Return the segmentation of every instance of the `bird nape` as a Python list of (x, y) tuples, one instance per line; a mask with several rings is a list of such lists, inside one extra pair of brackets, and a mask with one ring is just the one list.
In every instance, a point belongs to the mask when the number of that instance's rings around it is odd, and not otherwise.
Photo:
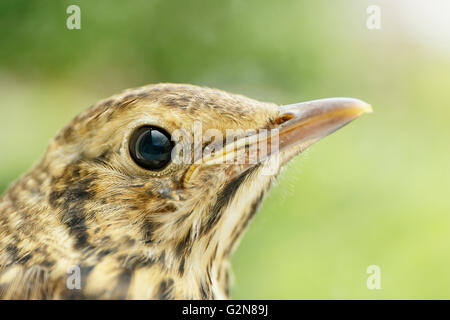
[(348, 98), (332, 98), (285, 106), (259, 102), (245, 97), (218, 90), (182, 84), (158, 84), (128, 90), (101, 101), (79, 115), (52, 140), (42, 160), (29, 172), (13, 184), (0, 199), (0, 298), (6, 299), (228, 299), (230, 256), (274, 179), (283, 165), (310, 145), (366, 112), (371, 112), (370, 106), (359, 100)]

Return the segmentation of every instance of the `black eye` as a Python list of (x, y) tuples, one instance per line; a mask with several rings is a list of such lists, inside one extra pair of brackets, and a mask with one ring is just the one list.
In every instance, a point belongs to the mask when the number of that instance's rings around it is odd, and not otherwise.
[(161, 169), (169, 163), (171, 159), (171, 153), (173, 146), (170, 136), (167, 132), (160, 128), (151, 126), (145, 126), (136, 130), (131, 137), (129, 145), (130, 154), (135, 162), (142, 167), (149, 170), (156, 170)]

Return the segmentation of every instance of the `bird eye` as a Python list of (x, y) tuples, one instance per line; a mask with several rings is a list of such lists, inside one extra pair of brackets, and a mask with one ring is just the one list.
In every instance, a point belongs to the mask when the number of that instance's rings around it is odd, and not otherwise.
[(152, 126), (145, 126), (138, 129), (132, 134), (129, 145), (130, 153), (133, 159), (137, 164), (145, 169), (152, 170), (156, 170), (164, 168), (171, 160), (171, 153), (173, 146), (170, 136), (167, 132), (160, 128)]

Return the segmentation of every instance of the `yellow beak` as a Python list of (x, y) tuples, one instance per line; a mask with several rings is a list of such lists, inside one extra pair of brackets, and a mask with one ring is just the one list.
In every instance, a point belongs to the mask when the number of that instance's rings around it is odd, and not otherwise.
[[(294, 104), (286, 105), (278, 107), (280, 112), (268, 132), (260, 129), (256, 134), (248, 135), (239, 138), (232, 143), (226, 144), (222, 149), (203, 157), (201, 164), (193, 164), (185, 177), (185, 183), (194, 177), (200, 166), (230, 163), (230, 160), (240, 159), (234, 167), (234, 172), (230, 175), (230, 179), (238, 174), (278, 153), (294, 148), (300, 152), (319, 140), (337, 130), (363, 114), (372, 112), (371, 106), (363, 101), (352, 98), (329, 98)], [(263, 136), (260, 131), (264, 131)], [(250, 159), (257, 160), (252, 162)]]
[(279, 131), (279, 151), (283, 151), (295, 145), (301, 145), (301, 149), (303, 150), (315, 142), (337, 130), (363, 114), (373, 112), (370, 105), (360, 100), (352, 98), (329, 98), (282, 106), (280, 108), (280, 114), (279, 119), (284, 120), (277, 127)]

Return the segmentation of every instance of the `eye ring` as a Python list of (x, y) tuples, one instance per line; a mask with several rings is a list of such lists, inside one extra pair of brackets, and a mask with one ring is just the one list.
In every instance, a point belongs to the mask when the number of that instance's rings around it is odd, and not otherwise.
[(139, 166), (147, 170), (151, 170), (156, 171), (164, 169), (171, 161), (171, 154), (174, 144), (169, 133), (163, 129), (155, 126), (146, 125), (136, 129), (131, 136), (129, 142), (129, 152), (134, 162)]

